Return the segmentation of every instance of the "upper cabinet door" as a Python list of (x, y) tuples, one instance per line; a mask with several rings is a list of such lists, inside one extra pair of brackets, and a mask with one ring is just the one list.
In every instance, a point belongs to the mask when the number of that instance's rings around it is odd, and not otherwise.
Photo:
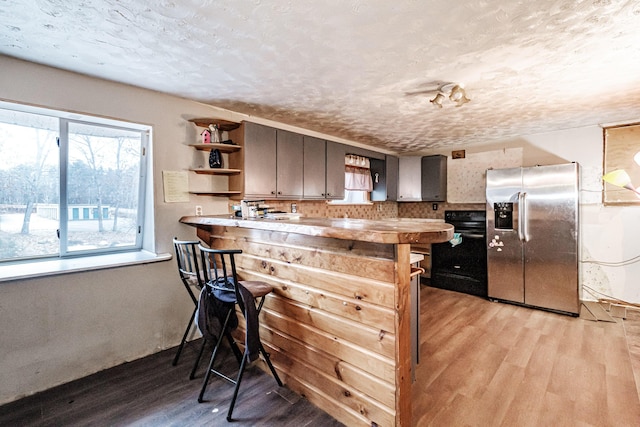
[(385, 159), (386, 169), (386, 182), (387, 194), (386, 201), (396, 201), (398, 197), (398, 185), (399, 163), (399, 159), (394, 156), (387, 155)]
[(398, 159), (397, 157), (386, 155), (385, 160), (370, 158), (371, 172), (373, 179), (373, 190), (371, 193), (371, 201), (396, 201), (397, 197), (398, 167)]
[(276, 129), (270, 127), (248, 122), (244, 122), (244, 151), (245, 197), (273, 198), (276, 197), (276, 170), (277, 165), (276, 154)]
[(447, 179), (447, 157), (443, 155), (422, 156), (422, 200), (427, 201), (446, 201)]
[(345, 196), (345, 164), (344, 160), (346, 152), (346, 149), (344, 145), (330, 141), (326, 141), (326, 198), (342, 200)]
[(303, 188), (303, 199), (325, 199), (326, 195), (326, 141), (318, 138), (304, 136), (303, 171), (304, 169)]
[(303, 135), (283, 130), (277, 130), (277, 177), (276, 181), (277, 185), (277, 198), (302, 198), (303, 192)]
[(417, 156), (412, 157), (400, 157), (399, 160), (398, 187), (398, 201), (422, 201), (422, 196), (421, 190), (422, 172), (421, 157)]

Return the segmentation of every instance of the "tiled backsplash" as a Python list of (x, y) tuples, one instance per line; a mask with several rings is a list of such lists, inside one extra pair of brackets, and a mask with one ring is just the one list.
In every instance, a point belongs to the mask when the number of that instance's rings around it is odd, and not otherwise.
[(437, 202), (437, 210), (433, 210), (432, 205), (436, 202), (403, 202), (398, 204), (398, 217), (405, 218), (419, 218), (440, 219), (444, 219), (444, 214), (445, 210), (485, 210), (485, 203), (466, 203), (468, 204), (458, 203), (452, 204), (444, 202)]
[(307, 217), (347, 218), (374, 219), (405, 218), (417, 218), (444, 219), (444, 210), (485, 210), (485, 204), (474, 203), (468, 204), (450, 204), (441, 202), (437, 202), (438, 210), (433, 210), (433, 202), (377, 202), (367, 205), (358, 204), (350, 205), (331, 204), (324, 201), (293, 201), (269, 200), (265, 202), (274, 209), (286, 212), (291, 212), (291, 204), (295, 202), (298, 212)]

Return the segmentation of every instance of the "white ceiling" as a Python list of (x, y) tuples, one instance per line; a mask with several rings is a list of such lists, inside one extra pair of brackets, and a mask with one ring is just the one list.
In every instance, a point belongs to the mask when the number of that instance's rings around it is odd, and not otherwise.
[[(290, 0), (1, 0), (0, 5), (0, 53), (69, 70), (198, 100), (228, 109), (316, 131), (398, 153), (486, 144), (523, 135), (611, 122), (636, 121), (640, 116), (640, 1), (604, 0), (565, 1), (555, 0)], [(449, 102), (440, 110), (429, 104), (433, 94), (411, 94), (434, 88), (438, 82), (462, 82), (472, 102), (458, 108)]]

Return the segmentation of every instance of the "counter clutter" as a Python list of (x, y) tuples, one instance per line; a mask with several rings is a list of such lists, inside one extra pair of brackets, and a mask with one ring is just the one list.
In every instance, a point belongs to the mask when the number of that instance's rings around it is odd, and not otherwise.
[(453, 227), (441, 221), (417, 219), (373, 220), (321, 218), (300, 218), (292, 220), (232, 218), (225, 216), (190, 216), (181, 218), (180, 222), (196, 227), (198, 237), (210, 247), (242, 249), (237, 263), (239, 277), (244, 280), (264, 280), (275, 287), (267, 299), (261, 313), (260, 335), (273, 363), (286, 386), (305, 397), (346, 425), (382, 425), (410, 426), (412, 417), (411, 384), (411, 243), (448, 242), (453, 236)]

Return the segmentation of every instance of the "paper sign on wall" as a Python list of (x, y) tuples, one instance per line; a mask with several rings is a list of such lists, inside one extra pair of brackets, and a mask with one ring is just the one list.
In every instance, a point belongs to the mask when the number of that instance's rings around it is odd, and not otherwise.
[(162, 174), (163, 178), (164, 200), (166, 203), (189, 202), (188, 181), (188, 173), (185, 171), (163, 171)]

